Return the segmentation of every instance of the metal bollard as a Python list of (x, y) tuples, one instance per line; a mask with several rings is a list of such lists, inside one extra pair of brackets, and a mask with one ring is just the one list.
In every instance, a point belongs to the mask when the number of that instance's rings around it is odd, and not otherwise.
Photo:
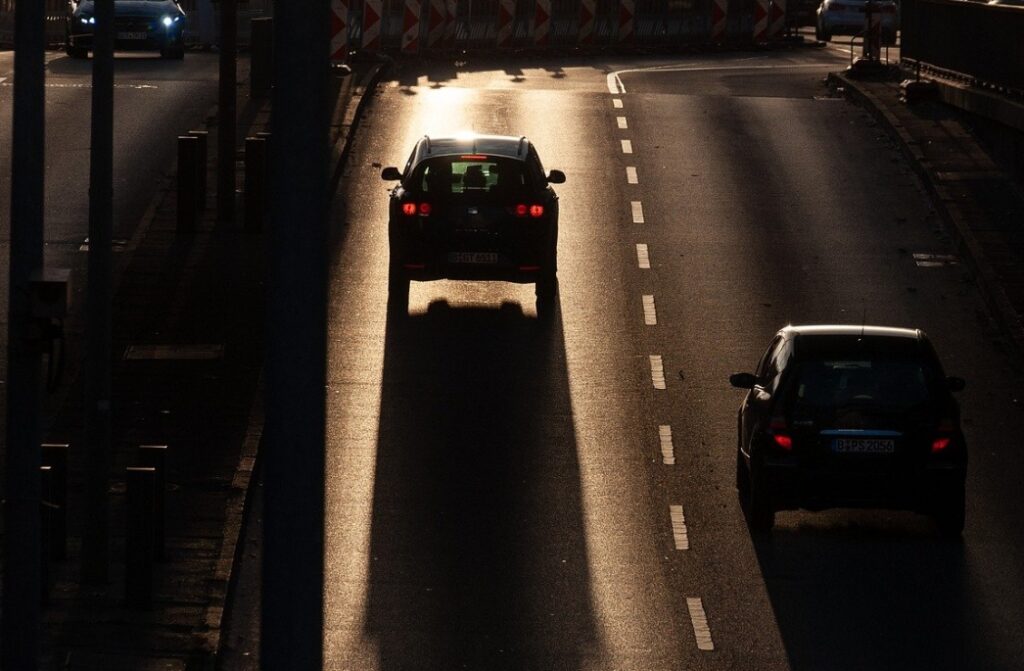
[(165, 558), (165, 506), (166, 476), (165, 466), (167, 449), (167, 445), (140, 445), (138, 449), (138, 462), (140, 466), (153, 468), (155, 472), (154, 493), (154, 515), (152, 527), (155, 559), (162, 562)]
[(177, 206), (177, 234), (190, 234), (195, 231), (198, 213), (197, 202), (198, 183), (196, 178), (199, 153), (199, 138), (187, 135), (178, 137)]
[(67, 555), (67, 465), (69, 444), (46, 443), (41, 445), (42, 453), (42, 465), (50, 467), (52, 486), (49, 499), (55, 506), (51, 519), (50, 534), (48, 538), (50, 554), (50, 558), (54, 560), (65, 560)]
[(51, 466), (43, 465), (40, 469), (41, 488), (40, 507), (41, 520), (40, 527), (40, 573), (41, 603), (46, 604), (49, 599), (49, 542), (52, 532), (55, 505), (52, 501), (53, 491), (53, 470)]
[(262, 98), (268, 95), (273, 85), (273, 18), (269, 17), (251, 19), (250, 87), (252, 98)]
[(267, 199), (267, 140), (256, 137), (250, 137), (245, 139), (245, 230), (253, 233), (260, 232), (263, 228)]
[(199, 138), (199, 146), (197, 162), (197, 209), (199, 213), (205, 212), (207, 206), (206, 201), (207, 196), (208, 141), (209, 131), (197, 130), (190, 130), (187, 135)]
[(125, 586), (126, 599), (131, 606), (142, 608), (150, 607), (152, 600), (154, 569), (154, 537), (152, 528), (155, 503), (155, 469), (150, 467), (127, 467), (126, 472), (127, 498), (127, 510)]

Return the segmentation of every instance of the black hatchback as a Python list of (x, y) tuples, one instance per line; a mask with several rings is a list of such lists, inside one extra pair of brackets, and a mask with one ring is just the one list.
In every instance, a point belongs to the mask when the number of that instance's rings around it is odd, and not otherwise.
[[(185, 52), (186, 15), (177, 0), (114, 0), (114, 45), (116, 50), (140, 50), (159, 51), (164, 58), (183, 59)], [(96, 14), (94, 0), (68, 0), (65, 28), (66, 35), (65, 50), (71, 58), (86, 58), (93, 45), (93, 38), (96, 25)]]
[(736, 461), (736, 482), (751, 530), (771, 529), (776, 510), (851, 507), (905, 509), (932, 515), (945, 534), (957, 536), (963, 531), (967, 448), (960, 424), (959, 406), (950, 393), (965, 388), (962, 378), (946, 377), (931, 342), (922, 331), (883, 327), (818, 325), (788, 326), (777, 333), (754, 372), (731, 375), (731, 385), (749, 390), (739, 410)]
[(535, 283), (538, 314), (549, 314), (557, 293), (558, 198), (550, 184), (563, 183), (566, 175), (557, 169), (545, 174), (536, 150), (528, 138), (473, 134), (441, 137), (424, 137), (417, 142), (403, 172), (392, 166), (381, 171), (383, 179), (400, 181), (390, 194), (389, 219), (389, 306), (404, 312), (408, 308), (409, 282), (443, 279), (506, 281), (520, 283)]

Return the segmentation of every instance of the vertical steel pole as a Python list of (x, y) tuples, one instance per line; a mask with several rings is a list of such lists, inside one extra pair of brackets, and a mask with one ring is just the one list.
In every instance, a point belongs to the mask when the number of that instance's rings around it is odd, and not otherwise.
[(15, 9), (15, 36), (13, 126), (12, 130), (8, 342), (4, 515), (2, 620), (0, 624), (0, 668), (34, 671), (38, 668), (41, 605), (41, 528), (40, 430), (41, 352), (32, 339), (30, 276), (43, 268), (44, 160), (45, 156), (45, 15), (43, 2), (20, 2)]
[(81, 578), (86, 583), (105, 583), (109, 576), (108, 490), (111, 442), (112, 257), (111, 246), (113, 219), (113, 164), (114, 0), (95, 0), (96, 23), (93, 48), (91, 144), (90, 161), (88, 282), (86, 301), (86, 354), (85, 443), (87, 468), (84, 525), (82, 541)]
[(267, 386), (265, 514), (261, 652), (261, 667), (273, 671), (322, 669), (323, 603), (324, 448), (326, 355), (328, 152), (329, 0), (278, 0), (275, 5), (273, 117), (270, 144), (272, 202), (270, 228), (267, 327)]
[(221, 222), (234, 221), (236, 184), (235, 173), (236, 114), (237, 100), (236, 92), (237, 80), (237, 0), (220, 0), (221, 12), (219, 74), (217, 192), (217, 219)]

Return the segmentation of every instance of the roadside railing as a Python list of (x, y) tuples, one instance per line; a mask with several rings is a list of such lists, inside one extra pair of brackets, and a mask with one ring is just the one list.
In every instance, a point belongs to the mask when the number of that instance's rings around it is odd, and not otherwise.
[(1007, 90), (1024, 96), (1024, 8), (951, 0), (902, 0), (902, 35), (901, 60), (914, 68), (919, 64), (959, 74), (974, 84)]

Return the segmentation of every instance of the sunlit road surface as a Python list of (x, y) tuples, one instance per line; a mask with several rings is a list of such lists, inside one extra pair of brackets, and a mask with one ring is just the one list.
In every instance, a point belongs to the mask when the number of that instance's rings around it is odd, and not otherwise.
[[(1020, 669), (1024, 563), (1017, 514), (1022, 468), (1016, 362), (1002, 352), (977, 291), (960, 266), (919, 267), (914, 253), (953, 253), (911, 171), (864, 112), (829, 95), (821, 80), (845, 58), (827, 50), (652, 60), (506, 69), (485, 64), (407, 66), (379, 95), (361, 130), (337, 199), (335, 258), (331, 273), (325, 667), (332, 670), (571, 669)], [(962, 399), (971, 459), (964, 544), (942, 542), (928, 518), (909, 513), (860, 511), (780, 512), (775, 532), (755, 542), (746, 530), (734, 488), (735, 414), (741, 395), (727, 385), (728, 373), (752, 369), (774, 331), (786, 323), (863, 321), (926, 329), (951, 373), (968, 377)], [(414, 282), (407, 320), (386, 317), (387, 189), (379, 167), (404, 165), (416, 137), (464, 129), (529, 136), (547, 168), (564, 169), (569, 181), (560, 187), (560, 309), (552, 327), (537, 322), (531, 285)]]

